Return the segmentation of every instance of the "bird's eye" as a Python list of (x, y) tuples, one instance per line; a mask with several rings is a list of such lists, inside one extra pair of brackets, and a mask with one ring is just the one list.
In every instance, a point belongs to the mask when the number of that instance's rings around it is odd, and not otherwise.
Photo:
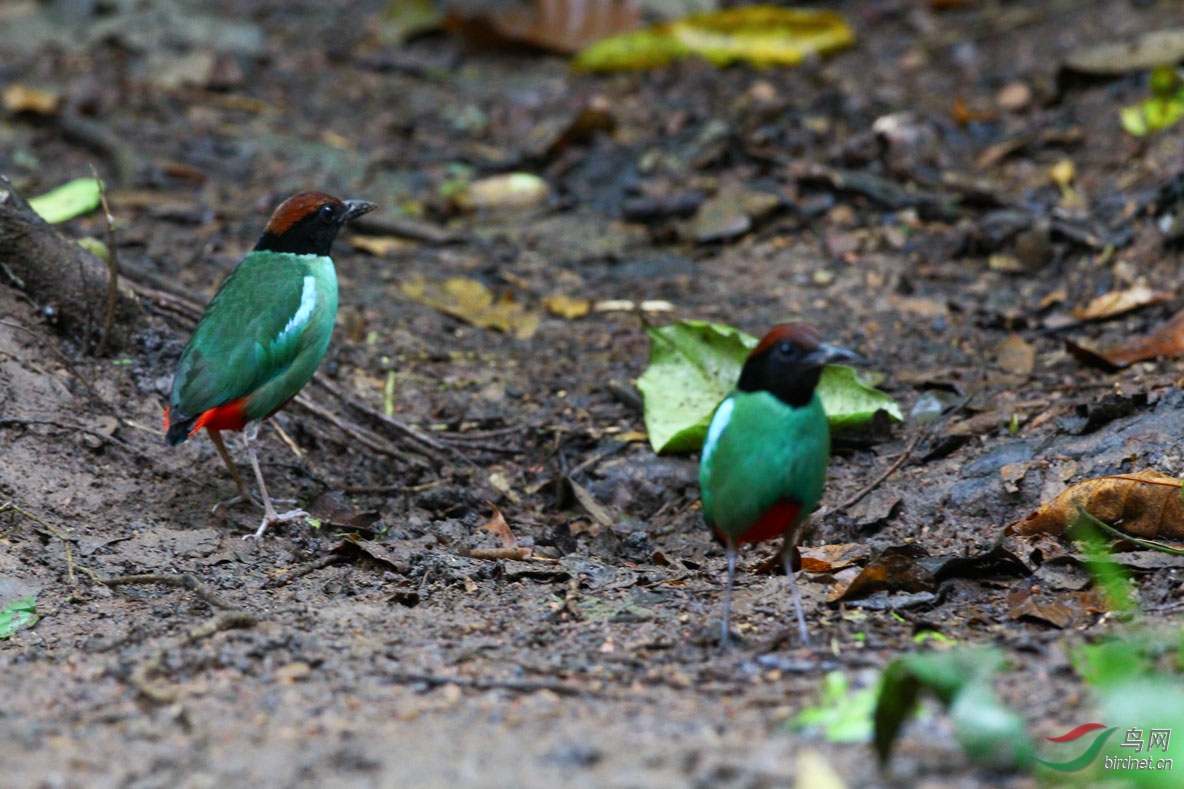
[(331, 204), (325, 204), (319, 210), (319, 220), (326, 222), (334, 221), (336, 212), (335, 207)]
[(791, 355), (792, 349), (790, 343), (782, 343), (778, 345), (778, 351), (781, 355), (786, 356)]

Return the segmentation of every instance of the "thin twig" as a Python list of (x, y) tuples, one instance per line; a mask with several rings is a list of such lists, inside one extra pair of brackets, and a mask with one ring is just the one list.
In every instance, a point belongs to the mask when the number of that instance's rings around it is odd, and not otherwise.
[(73, 562), (69, 539), (53, 526), (35, 514), (17, 505), (11, 500), (0, 504), (0, 513), (10, 510), (18, 513), (40, 525), (51, 534), (63, 543), (67, 566), (67, 575), (69, 582), (73, 584), (75, 580), (74, 570), (75, 566)]
[(483, 690), (502, 689), (525, 693), (548, 691), (564, 696), (600, 695), (595, 691), (567, 683), (547, 680), (498, 680), (430, 674), (406, 673), (398, 673), (386, 677), (394, 682), (404, 684), (425, 684), (431, 687), (437, 687), (452, 684), (461, 687)]
[(855, 504), (881, 484), (903, 465), (910, 457), (921, 439), (926, 435), (925, 430), (917, 433), (904, 451), (884, 472), (851, 497), (836, 507), (833, 512), (841, 512)]
[(191, 591), (200, 599), (215, 608), (232, 611), (238, 610), (236, 605), (224, 600), (208, 589), (194, 576), (188, 573), (179, 575), (166, 575), (153, 573), (130, 575), (99, 579), (102, 584), (111, 587), (122, 585), (143, 584), (157, 584), (187, 589)]
[(352, 423), (343, 420), (313, 400), (304, 392), (293, 398), (295, 402), (317, 417), (327, 422), (353, 438), (367, 448), (384, 455), (404, 460), (420, 468), (431, 469), (430, 464), (419, 458), (400, 451), (392, 443), (372, 432)]
[(341, 554), (331, 553), (323, 556), (279, 577), (271, 579), (263, 584), (262, 588), (266, 589), (279, 588), (318, 570), (346, 560)]
[(91, 170), (99, 189), (100, 201), (105, 215), (108, 253), (105, 260), (108, 270), (108, 287), (106, 307), (103, 326), (99, 342), (93, 355), (101, 357), (104, 353), (113, 327), (118, 296), (119, 268), (114, 229), (114, 221), (107, 198), (104, 184), (100, 178), (97, 170), (92, 163)]

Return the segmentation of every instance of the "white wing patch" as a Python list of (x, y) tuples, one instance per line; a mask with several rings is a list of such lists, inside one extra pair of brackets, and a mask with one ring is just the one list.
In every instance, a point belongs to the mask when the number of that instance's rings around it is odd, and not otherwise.
[(282, 344), (302, 331), (308, 325), (317, 302), (316, 281), (312, 275), (306, 275), (303, 279), (303, 285), (299, 307), (276, 338), (272, 344)]
[(734, 398), (729, 397), (720, 404), (710, 424), (708, 432), (702, 448), (701, 459), (701, 464), (709, 464), (721, 436), (728, 424), (735, 404)]

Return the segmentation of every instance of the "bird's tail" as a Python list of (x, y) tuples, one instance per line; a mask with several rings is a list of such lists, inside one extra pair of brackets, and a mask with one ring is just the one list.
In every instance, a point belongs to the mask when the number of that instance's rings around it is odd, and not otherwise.
[(183, 442), (187, 439), (190, 434), (197, 419), (197, 417), (182, 419), (175, 422), (171, 420), (171, 408), (166, 408), (163, 421), (166, 434), (166, 441), (168, 445), (174, 446)]

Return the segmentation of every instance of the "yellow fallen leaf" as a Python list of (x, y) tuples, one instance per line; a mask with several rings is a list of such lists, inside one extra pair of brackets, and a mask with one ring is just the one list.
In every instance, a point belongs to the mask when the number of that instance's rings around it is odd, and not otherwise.
[(542, 302), (547, 311), (554, 315), (570, 320), (582, 317), (588, 314), (591, 308), (591, 302), (587, 299), (572, 298), (559, 294), (543, 297)]
[(699, 56), (718, 66), (745, 60), (757, 67), (796, 65), (811, 54), (825, 54), (850, 46), (854, 41), (854, 34), (843, 18), (834, 12), (803, 9), (790, 9), (766, 5), (757, 5), (687, 16), (682, 19), (600, 41), (581, 51), (573, 62), (577, 68), (598, 71), (641, 69), (664, 66), (680, 58)]
[(11, 83), (0, 94), (0, 103), (6, 111), (13, 113), (26, 112), (41, 115), (51, 115), (55, 113), (60, 105), (61, 97), (59, 93), (46, 90), (19, 83)]
[(494, 329), (512, 334), (519, 339), (526, 339), (533, 335), (541, 321), (538, 313), (527, 310), (506, 293), (495, 300), (494, 296), (481, 282), (466, 278), (451, 278), (441, 283), (429, 281), (420, 274), (402, 284), (402, 292), (413, 300), (465, 321), (480, 328)]

